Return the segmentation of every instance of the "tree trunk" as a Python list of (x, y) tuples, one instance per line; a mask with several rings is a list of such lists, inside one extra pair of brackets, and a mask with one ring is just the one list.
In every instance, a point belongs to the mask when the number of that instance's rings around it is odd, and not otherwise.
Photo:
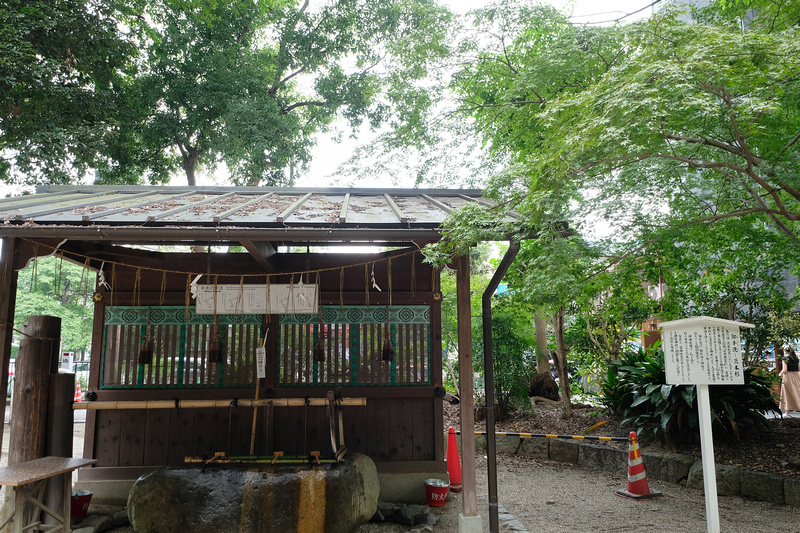
[(546, 329), (547, 325), (546, 318), (538, 313), (534, 312), (533, 317), (535, 330), (536, 350), (537, 372), (541, 374), (548, 373), (550, 372), (547, 342), (547, 333)]
[(187, 184), (190, 186), (196, 186), (196, 177), (195, 172), (197, 163), (199, 159), (199, 149), (188, 144), (184, 145), (177, 137), (175, 139), (181, 153), (183, 162), (183, 167), (187, 177)]
[(553, 326), (557, 348), (554, 356), (554, 360), (559, 376), (559, 385), (561, 394), (561, 398), (564, 408), (563, 418), (571, 418), (572, 414), (572, 409), (570, 397), (570, 389), (569, 378), (567, 370), (567, 355), (568, 351), (565, 345), (564, 338), (564, 308), (560, 307), (557, 312), (553, 314)]

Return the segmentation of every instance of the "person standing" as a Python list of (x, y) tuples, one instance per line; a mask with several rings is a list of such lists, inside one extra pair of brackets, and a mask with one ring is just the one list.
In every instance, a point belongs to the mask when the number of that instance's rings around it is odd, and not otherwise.
[(800, 362), (794, 349), (790, 347), (786, 351), (787, 355), (779, 375), (782, 381), (780, 399), (780, 409), (784, 414), (788, 414), (792, 411), (800, 410), (800, 371)]

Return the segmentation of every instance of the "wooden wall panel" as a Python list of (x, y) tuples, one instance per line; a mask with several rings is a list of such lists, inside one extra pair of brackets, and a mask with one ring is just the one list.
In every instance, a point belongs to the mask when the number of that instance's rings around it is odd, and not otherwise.
[(390, 444), (389, 451), (389, 459), (393, 461), (408, 461), (412, 460), (413, 454), (413, 440), (414, 436), (412, 431), (414, 408), (418, 402), (408, 399), (396, 399), (388, 401), (389, 433)]
[(94, 458), (97, 459), (97, 466), (119, 466), (119, 460), (120, 434), (122, 418), (122, 411), (101, 411), (97, 413), (97, 435)]
[(119, 463), (122, 466), (139, 466), (143, 464), (146, 438), (146, 410), (142, 409), (120, 411), (121, 415)]
[(164, 465), (168, 463), (169, 435), (170, 410), (162, 409), (147, 410), (145, 433), (145, 447), (144, 452), (143, 465), (152, 466)]
[(192, 444), (194, 425), (194, 413), (195, 409), (170, 409), (169, 429), (170, 441), (168, 455), (168, 465), (184, 465), (186, 456), (192, 455)]
[(391, 415), (388, 410), (391, 401), (383, 399), (375, 399), (369, 401), (369, 407), (366, 414), (366, 423), (367, 427), (366, 436), (367, 441), (366, 454), (376, 461), (386, 461), (390, 459), (389, 453), (391, 444), (390, 425), (391, 419)]
[(209, 457), (213, 457), (215, 451), (221, 451), (218, 447), (217, 439), (219, 434), (225, 426), (223, 416), (225, 409), (193, 409), (193, 433), (191, 441), (191, 451), (188, 455), (201, 457), (205, 456)]
[(344, 407), (343, 416), (345, 427), (345, 443), (349, 452), (367, 454), (367, 427), (366, 423), (368, 407)]
[(417, 461), (431, 461), (436, 459), (435, 452), (436, 432), (442, 433), (441, 423), (437, 426), (434, 422), (434, 404), (438, 403), (441, 404), (441, 400), (434, 398), (426, 400), (424, 399), (414, 400), (413, 417), (411, 431), (411, 436), (413, 440), (412, 449), (412, 460)]

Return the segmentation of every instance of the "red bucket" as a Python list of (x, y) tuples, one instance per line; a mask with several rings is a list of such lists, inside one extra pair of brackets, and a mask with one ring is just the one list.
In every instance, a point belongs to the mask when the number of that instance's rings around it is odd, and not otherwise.
[(450, 484), (447, 481), (439, 479), (427, 479), (425, 482), (426, 496), (427, 504), (430, 506), (438, 506), (436, 507), (444, 506)]
[(84, 518), (87, 514), (91, 499), (92, 499), (93, 492), (85, 490), (73, 490), (71, 497), (71, 519), (74, 520)]

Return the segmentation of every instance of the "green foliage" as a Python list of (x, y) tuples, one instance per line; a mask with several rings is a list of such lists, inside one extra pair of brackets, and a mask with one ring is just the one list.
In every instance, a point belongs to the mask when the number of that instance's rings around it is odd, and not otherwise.
[(440, 42), (448, 15), (431, 3), (411, 0), (341, 0), (316, 6), (286, 1), (196, 3), (187, 11), (184, 1), (164, 1), (147, 5), (144, 18), (138, 13), (127, 20), (136, 30), (143, 66), (127, 93), (132, 120), (121, 123), (111, 165), (104, 173), (103, 180), (126, 182), (147, 171), (155, 182), (178, 170), (185, 171), (190, 185), (194, 183), (194, 168), (204, 165), (209, 169), (224, 161), (231, 174), (231, 181), (240, 185), (292, 185), (293, 169), (305, 170), (316, 133), (325, 131), (336, 118), (344, 119), (354, 131), (366, 122), (373, 129), (390, 120), (398, 127), (414, 120), (416, 109), (431, 104), (414, 82), (427, 74), (427, 63), (442, 50)]
[[(673, 448), (692, 442), (696, 442), (699, 436), (695, 385), (670, 385), (666, 383), (663, 351), (648, 353), (641, 351), (625, 355), (618, 363), (609, 365), (605, 379), (602, 384), (603, 401), (608, 409), (625, 417), (625, 421), (633, 423), (639, 433), (650, 433), (665, 440)], [(771, 381), (769, 375), (747, 366), (744, 370), (744, 385), (724, 385), (708, 386), (712, 412), (712, 428), (721, 436), (738, 439), (743, 431), (752, 431), (759, 427), (772, 431), (771, 423), (762, 414), (769, 411), (777, 411), (777, 407), (771, 395)]]
[(788, 239), (752, 217), (721, 220), (712, 227), (697, 225), (660, 239), (648, 248), (640, 261), (645, 279), (664, 282), (668, 288), (659, 303), (665, 307), (661, 318), (683, 318), (689, 316), (710, 316), (756, 324), (756, 328), (743, 330), (747, 363), (753, 365), (765, 348), (774, 341), (770, 338), (770, 316), (781, 317), (789, 313), (797, 301), (796, 295), (788, 296), (780, 282), (800, 258), (800, 250), (790, 244)]
[(17, 330), (22, 330), (22, 324), (31, 316), (49, 315), (61, 318), (61, 351), (77, 351), (85, 348), (91, 344), (93, 306), (91, 301), (95, 280), (95, 272), (85, 271), (83, 267), (55, 257), (35, 259), (27, 268), (19, 272), (14, 324)]
[[(531, 314), (519, 311), (524, 310), (524, 305), (517, 301), (512, 294), (493, 298), (491, 328), (492, 326), (494, 389), (498, 420), (502, 420), (514, 407), (519, 408), (528, 405), (528, 391), (530, 379), (536, 373), (535, 340)], [(483, 371), (483, 357), (475, 357), (476, 370)]]
[(81, 178), (87, 169), (97, 164), (96, 153), (101, 149), (106, 131), (113, 122), (120, 103), (117, 92), (130, 65), (133, 48), (118, 28), (115, 18), (117, 2), (88, 2), (84, 0), (6, 0), (0, 4), (0, 154), (0, 180), (20, 184), (67, 183)]
[(429, 74), (431, 60), (447, 52), (444, 35), (450, 18), (446, 10), (426, 0), (343, 0), (321, 3), (274, 0), (243, 1), (125, 0), (102, 2), (71, 0), (56, 2), (11, 0), (0, 7), (0, 147), (0, 179), (16, 179), (27, 184), (46, 182), (67, 183), (82, 179), (93, 170), (98, 183), (163, 183), (177, 172), (184, 172), (189, 185), (194, 185), (196, 169), (212, 170), (224, 162), (235, 184), (287, 185), (308, 164), (315, 134), (326, 131), (335, 119), (344, 119), (354, 132), (363, 125), (375, 129), (386, 123), (420, 132), (420, 111), (431, 105), (430, 90), (419, 82)]
[(599, 262), (595, 263), (596, 274), (588, 276), (581, 293), (575, 300), (574, 306), (578, 320), (585, 331), (587, 344), (584, 349), (595, 352), (603, 367), (606, 363), (619, 358), (620, 354), (632, 343), (639, 341), (641, 324), (656, 313), (656, 303), (642, 287), (642, 272), (639, 257), (630, 257), (619, 261), (610, 268), (603, 270)]
[[(542, 113), (541, 119), (548, 122), (543, 144), (545, 150), (530, 164), (531, 194), (569, 179), (569, 189), (598, 190), (596, 197), (584, 199), (583, 208), (593, 205), (608, 218), (633, 227), (680, 226), (758, 213), (758, 220), (799, 243), (797, 222), (800, 209), (800, 191), (796, 188), (798, 168), (797, 149), (794, 142), (800, 118), (796, 77), (800, 49), (794, 30), (778, 33), (718, 24), (686, 24), (668, 10), (643, 22), (626, 27), (623, 39), (637, 53), (626, 56), (617, 66), (579, 92), (561, 97)], [(668, 210), (654, 211), (656, 204), (668, 205)]]

